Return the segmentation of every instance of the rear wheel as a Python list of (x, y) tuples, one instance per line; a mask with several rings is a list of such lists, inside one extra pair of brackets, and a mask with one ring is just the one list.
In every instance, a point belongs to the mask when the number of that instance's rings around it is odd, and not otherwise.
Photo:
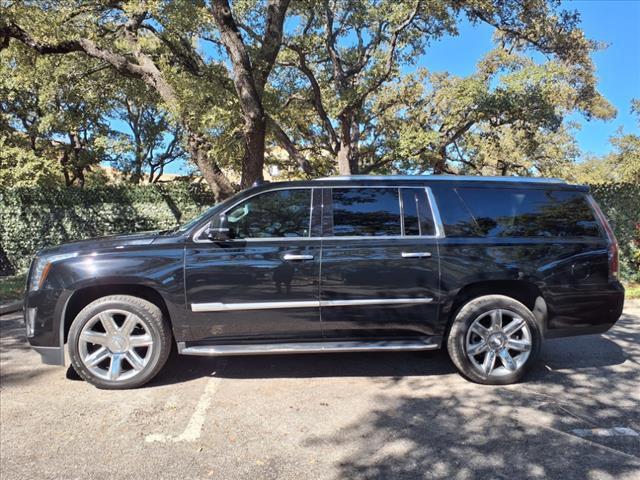
[(94, 301), (85, 307), (73, 321), (69, 334), (69, 351), (72, 365), (78, 374), (85, 380), (99, 388), (110, 389), (124, 389), (138, 387), (149, 381), (158, 373), (165, 363), (171, 350), (171, 337), (170, 328), (158, 306), (140, 298), (126, 295), (111, 295)]
[(521, 380), (536, 358), (540, 348), (541, 338), (540, 331), (532, 312), (523, 304), (512, 298), (500, 295), (489, 295), (472, 299), (458, 311), (452, 325), (447, 341), (447, 345), (450, 357), (462, 375), (475, 382), (485, 384), (509, 384)]

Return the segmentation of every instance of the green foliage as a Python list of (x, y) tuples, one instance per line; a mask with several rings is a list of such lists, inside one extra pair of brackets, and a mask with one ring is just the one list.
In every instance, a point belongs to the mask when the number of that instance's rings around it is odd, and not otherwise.
[[(213, 194), (201, 184), (172, 183), (135, 186), (106, 186), (81, 189), (76, 188), (64, 189), (17, 188), (0, 192), (0, 236), (3, 249), (16, 270), (24, 270), (32, 257), (38, 249), (64, 242), (110, 234), (170, 228), (185, 222), (198, 214), (213, 203)], [(640, 282), (640, 184), (626, 184), (592, 185), (592, 193), (609, 219), (613, 222), (620, 249), (621, 275), (628, 281)]]
[(592, 185), (592, 193), (607, 217), (613, 224), (615, 233), (620, 247), (620, 259), (621, 277), (629, 281), (640, 282), (640, 183), (624, 183), (612, 184), (606, 184)]
[[(577, 164), (568, 166), (562, 176), (579, 183), (599, 184), (623, 182), (640, 184), (640, 135), (633, 133), (625, 133), (622, 128), (609, 140), (613, 148), (612, 152), (601, 157), (591, 157)], [(631, 100), (631, 113), (636, 116), (637, 125), (640, 129), (640, 100), (635, 99)]]
[(21, 299), (24, 294), (24, 289), (26, 281), (26, 273), (6, 277), (0, 277), (0, 304)]
[(158, 184), (139, 186), (112, 186), (80, 188), (17, 188), (0, 191), (0, 235), (2, 246), (10, 262), (17, 272), (25, 269), (34, 253), (42, 248), (70, 241), (112, 234), (171, 228), (186, 221), (195, 216), (213, 203), (213, 197), (210, 191), (200, 184), (186, 184), (177, 183), (168, 185)]

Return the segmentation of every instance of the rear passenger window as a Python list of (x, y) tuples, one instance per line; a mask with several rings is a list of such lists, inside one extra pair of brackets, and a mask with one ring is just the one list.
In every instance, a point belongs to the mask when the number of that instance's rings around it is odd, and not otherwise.
[(599, 236), (598, 226), (584, 195), (579, 192), (563, 191), (555, 191), (540, 189), (486, 189), (462, 188), (457, 191), (474, 218), (480, 235), (488, 237), (581, 237)]
[(333, 236), (390, 236), (401, 235), (400, 209), (398, 188), (332, 188), (333, 216)]
[(422, 235), (430, 236), (435, 234), (433, 219), (425, 188), (401, 188), (402, 200), (402, 208), (404, 220), (404, 234), (413, 236)]

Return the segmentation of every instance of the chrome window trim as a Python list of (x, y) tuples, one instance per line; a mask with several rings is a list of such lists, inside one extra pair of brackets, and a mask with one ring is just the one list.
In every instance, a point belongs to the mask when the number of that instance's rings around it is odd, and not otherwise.
[[(309, 211), (311, 226), (313, 210), (313, 198), (315, 189), (349, 188), (383, 188), (398, 189), (398, 194), (401, 198), (401, 189), (419, 189), (424, 188), (427, 194), (435, 229), (435, 235), (401, 235), (379, 236), (323, 236), (313, 237), (309, 236), (305, 237), (271, 237), (236, 239), (232, 239), (225, 241), (228, 243), (240, 243), (286, 241), (307, 241), (330, 240), (363, 240), (406, 239), (431, 239), (444, 238), (444, 229), (438, 208), (430, 187), (419, 185), (400, 185), (396, 186), (378, 185), (356, 185), (347, 184), (336, 186), (324, 186), (320, 187), (310, 186), (291, 186), (275, 187), (270, 189), (257, 192), (240, 200), (229, 207), (223, 213), (225, 214), (243, 202), (260, 194), (283, 190), (302, 189), (307, 189), (311, 190), (310, 210)], [(210, 222), (209, 220), (191, 236), (193, 243), (216, 243), (208, 239), (199, 239), (200, 235), (204, 232)], [(403, 217), (403, 213), (401, 209), (401, 221)], [(324, 203), (320, 207), (324, 210)]]
[(285, 308), (316, 308), (325, 307), (348, 306), (382, 305), (405, 304), (417, 304), (432, 303), (434, 298), (428, 297), (415, 297), (413, 298), (388, 298), (372, 299), (342, 300), (323, 300), (301, 301), (271, 302), (224, 303), (217, 302), (203, 303), (191, 303), (191, 310), (194, 312), (210, 312), (231, 311), (272, 309)]

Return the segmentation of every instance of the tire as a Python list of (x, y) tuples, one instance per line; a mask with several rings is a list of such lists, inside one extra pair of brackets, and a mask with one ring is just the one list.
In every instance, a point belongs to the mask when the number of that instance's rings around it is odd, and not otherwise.
[(476, 383), (491, 385), (503, 385), (515, 383), (521, 380), (535, 361), (539, 353), (542, 338), (539, 327), (533, 314), (526, 306), (514, 299), (503, 295), (488, 295), (475, 298), (463, 305), (456, 313), (447, 338), (447, 350), (452, 361), (462, 376)]
[(163, 367), (171, 351), (172, 339), (170, 326), (157, 306), (143, 299), (127, 295), (110, 295), (96, 300), (87, 305), (76, 317), (71, 326), (68, 337), (68, 347), (72, 366), (83, 379), (100, 389), (127, 389), (139, 387), (152, 379)]

